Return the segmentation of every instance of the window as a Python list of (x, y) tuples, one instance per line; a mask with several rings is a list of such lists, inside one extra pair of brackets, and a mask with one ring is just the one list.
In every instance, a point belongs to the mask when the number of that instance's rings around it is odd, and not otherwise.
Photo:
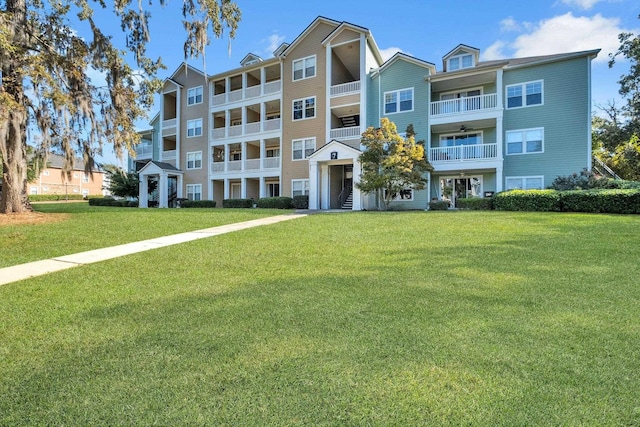
[(506, 153), (508, 155), (518, 154), (539, 153), (543, 153), (543, 128), (538, 128), (536, 129), (527, 129), (523, 130), (507, 131), (506, 136), (506, 142), (507, 146)]
[(398, 112), (411, 111), (413, 110), (413, 88), (390, 92), (385, 92), (384, 97), (384, 110), (385, 114), (390, 114)]
[(521, 84), (507, 86), (507, 108), (517, 108), (536, 105), (543, 105), (543, 81), (535, 81)]
[(189, 169), (201, 169), (202, 167), (202, 152), (200, 151), (198, 152), (188, 152), (186, 158), (187, 156), (187, 161), (186, 168)]
[(85, 173), (84, 172), (82, 182), (85, 183), (89, 183), (90, 179), (89, 174)]
[(315, 117), (315, 97), (310, 97), (312, 98), (301, 99), (293, 101), (293, 120), (307, 119)]
[(447, 70), (452, 71), (460, 69), (469, 68), (473, 66), (473, 54), (464, 54), (462, 55), (455, 56), (448, 59), (448, 66)]
[(307, 179), (303, 179), (299, 180), (292, 180), (292, 197), (302, 195), (308, 195), (309, 193), (309, 180)]
[(49, 176), (49, 170), (44, 170), (43, 172), (43, 176)]
[(87, 189), (83, 189), (82, 191), (82, 195), (85, 199), (86, 198), (89, 196), (89, 190)]
[(280, 195), (280, 188), (279, 183), (275, 182), (276, 183), (266, 183), (266, 196), (269, 197), (279, 197)]
[(202, 194), (202, 185), (200, 184), (188, 184), (186, 185), (187, 193), (187, 199), (194, 201), (196, 201), (201, 200)]
[[(399, 191), (394, 194), (393, 195), (391, 200), (394, 201), (412, 201), (414, 200), (413, 193), (413, 189), (409, 188), (407, 188)], [(387, 195), (386, 189), (384, 192), (386, 199), (386, 193)]]
[(313, 77), (315, 76), (316, 60), (316, 56), (313, 56), (293, 61), (293, 80), (299, 80)]
[(506, 177), (506, 190), (519, 189), (543, 189), (544, 176), (521, 176), (519, 177)]
[(203, 102), (203, 88), (204, 87), (200, 86), (199, 87), (191, 88), (187, 90), (187, 105), (190, 105), (199, 104)]
[(38, 193), (38, 187), (36, 186), (31, 186), (30, 189), (30, 195), (37, 195)]
[(202, 119), (194, 119), (196, 120), (191, 120), (187, 122), (187, 137), (192, 137), (201, 136), (202, 134)]
[(293, 140), (292, 144), (293, 160), (301, 160), (305, 159), (315, 151), (315, 138), (309, 138), (307, 139)]

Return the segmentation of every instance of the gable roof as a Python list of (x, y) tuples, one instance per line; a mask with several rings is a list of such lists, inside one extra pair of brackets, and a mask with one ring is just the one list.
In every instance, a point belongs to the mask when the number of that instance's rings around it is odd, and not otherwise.
[(280, 53), (279, 57), (286, 57), (289, 51), (293, 50), (297, 44), (298, 44), (314, 29), (320, 24), (323, 23), (337, 27), (340, 25), (340, 22), (324, 17), (318, 16), (303, 32), (298, 35), (294, 41), (290, 44)]
[(138, 172), (141, 173), (147, 169), (154, 169), (154, 167), (162, 171), (167, 172), (171, 172), (181, 174), (184, 172), (168, 163), (151, 160), (145, 164)]
[(352, 152), (356, 155), (358, 155), (363, 152), (358, 149), (348, 145), (340, 141), (333, 139), (317, 149), (307, 157), (311, 158), (317, 156), (331, 147), (336, 146), (340, 147), (341, 149), (345, 149)]
[(346, 29), (348, 29), (365, 35), (367, 42), (371, 45), (372, 49), (371, 49), (378, 63), (384, 62), (377, 45), (370, 30), (364, 27), (344, 21), (343, 21), (326, 37), (322, 40), (321, 44), (325, 46)]
[(241, 66), (251, 65), (258, 62), (262, 62), (264, 60), (259, 56), (257, 55), (252, 53), (248, 53), (240, 62)]
[(391, 58), (386, 61), (377, 69), (372, 73), (372, 77), (382, 72), (393, 64), (398, 61), (405, 61), (427, 69), (429, 70), (430, 74), (436, 74), (436, 67), (433, 63), (419, 59), (410, 55), (406, 54), (402, 52), (396, 52)]

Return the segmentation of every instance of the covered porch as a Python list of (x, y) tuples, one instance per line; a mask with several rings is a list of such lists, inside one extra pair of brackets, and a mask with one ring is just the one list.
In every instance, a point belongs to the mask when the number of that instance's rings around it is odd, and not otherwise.
[(178, 207), (177, 200), (182, 197), (183, 172), (171, 164), (154, 161), (150, 161), (139, 170), (139, 194), (138, 199), (140, 208), (157, 207), (161, 208)]

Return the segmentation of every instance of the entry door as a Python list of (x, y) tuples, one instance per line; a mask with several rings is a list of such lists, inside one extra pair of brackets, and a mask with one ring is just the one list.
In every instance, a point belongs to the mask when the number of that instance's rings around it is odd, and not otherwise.
[(453, 196), (454, 198), (453, 202), (455, 207), (458, 207), (457, 200), (472, 197), (481, 197), (482, 184), (481, 177), (466, 177), (464, 178), (456, 178), (455, 180)]
[(241, 184), (239, 183), (231, 183), (231, 198), (236, 199), (242, 198), (241, 197)]

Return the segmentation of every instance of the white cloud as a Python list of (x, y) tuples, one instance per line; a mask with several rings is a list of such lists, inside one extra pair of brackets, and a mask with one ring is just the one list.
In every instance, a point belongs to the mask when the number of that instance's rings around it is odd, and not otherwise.
[(561, 0), (562, 3), (566, 5), (572, 7), (576, 7), (585, 10), (591, 9), (594, 5), (602, 1), (603, 0)]
[(381, 48), (380, 53), (383, 59), (383, 61), (387, 61), (389, 59), (394, 55), (399, 52), (401, 52), (405, 53), (407, 52), (403, 52), (401, 48), (395, 47), (388, 47), (390, 48), (382, 49)]
[[(534, 23), (521, 23), (520, 26), (525, 32), (516, 37), (512, 42), (497, 41), (488, 48), (483, 55), (483, 59), (495, 59), (507, 57), (523, 57), (589, 50), (598, 48), (602, 50), (596, 61), (605, 62), (608, 58), (608, 53), (616, 51), (619, 45), (618, 34), (622, 32), (629, 31), (620, 27), (620, 20), (616, 18), (606, 18), (599, 14), (589, 17), (576, 17), (570, 12), (565, 14)], [(514, 23), (510, 23), (511, 28), (515, 27)]]
[(270, 56), (271, 56), (276, 49), (285, 41), (285, 36), (280, 35), (276, 34), (272, 34), (272, 35), (261, 41), (261, 44), (265, 44), (268, 46), (263, 51)]
[(516, 31), (520, 31), (521, 27), (519, 23), (511, 17), (507, 17), (509, 18), (503, 19), (500, 23), (500, 27), (501, 31), (506, 32)]

